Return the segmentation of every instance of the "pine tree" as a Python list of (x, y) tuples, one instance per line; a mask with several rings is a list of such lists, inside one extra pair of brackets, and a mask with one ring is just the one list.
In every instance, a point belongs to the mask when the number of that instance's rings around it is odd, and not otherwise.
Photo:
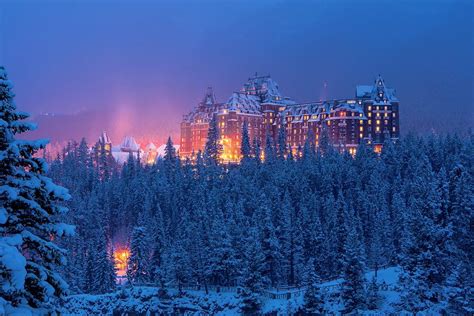
[(265, 163), (267, 164), (271, 164), (275, 161), (276, 157), (275, 148), (272, 136), (271, 136), (269, 131), (267, 131), (266, 136), (265, 146), (264, 155)]
[(93, 281), (91, 289), (91, 292), (99, 294), (111, 292), (115, 289), (116, 285), (116, 276), (115, 271), (114, 262), (111, 249), (109, 250), (107, 245), (106, 238), (103, 232), (101, 237), (100, 235), (97, 241), (97, 251), (95, 251), (93, 257), (90, 258), (93, 263)]
[(357, 234), (354, 225), (350, 226), (345, 246), (344, 262), (343, 271), (344, 281), (341, 295), (345, 306), (344, 313), (350, 313), (365, 309), (366, 305), (365, 296), (366, 298), (365, 288), (364, 269), (360, 255), (360, 247), (359, 242), (360, 238)]
[(251, 158), (251, 147), (247, 121), (246, 120), (243, 124), (242, 131), (242, 132), (241, 153), (243, 162), (245, 162), (249, 159)]
[(225, 285), (230, 285), (233, 278), (237, 274), (238, 263), (230, 234), (229, 234), (227, 225), (225, 225), (224, 218), (221, 210), (217, 210), (213, 222), (210, 234), (210, 247), (211, 251), (210, 256), (210, 260), (208, 268), (214, 284)]
[(147, 229), (148, 232), (152, 232), (152, 244), (150, 248), (152, 249), (152, 253), (149, 267), (150, 271), (150, 277), (151, 281), (160, 286), (160, 288), (164, 290), (165, 285), (164, 278), (164, 254), (166, 247), (165, 232), (163, 216), (161, 208), (158, 205), (155, 215), (151, 221), (151, 225)]
[(437, 189), (437, 184), (426, 155), (419, 158), (410, 160), (408, 165), (412, 180), (406, 182), (410, 191), (409, 200), (407, 204), (405, 230), (403, 238), (402, 251), (400, 261), (403, 271), (400, 281), (403, 291), (401, 303), (401, 309), (416, 312), (427, 309), (443, 300), (443, 288), (447, 275), (447, 268), (450, 255), (449, 238), (450, 232), (443, 227), (437, 217), (441, 212), (441, 204), (440, 193)]
[(305, 315), (325, 315), (324, 302), (320, 288), (321, 281), (318, 272), (318, 268), (314, 261), (315, 260), (310, 259), (307, 264), (306, 289), (304, 296), (304, 300), (303, 311)]
[(253, 146), (254, 158), (257, 163), (260, 163), (261, 161), (261, 146), (260, 141), (256, 138), (254, 138), (253, 142)]
[(168, 137), (167, 142), (165, 148), (164, 156), (163, 158), (165, 161), (174, 162), (177, 157), (175, 148), (171, 139), (171, 137)]
[(0, 295), (10, 306), (24, 305), (33, 308), (43, 308), (54, 310), (57, 299), (63, 297), (67, 292), (67, 285), (57, 272), (59, 266), (65, 264), (64, 250), (52, 241), (56, 238), (73, 233), (73, 227), (57, 221), (59, 217), (68, 210), (59, 203), (69, 198), (68, 191), (62, 187), (55, 185), (50, 178), (46, 177), (47, 165), (43, 159), (35, 156), (38, 150), (45, 148), (47, 141), (43, 140), (34, 141), (16, 140), (16, 135), (35, 129), (35, 125), (24, 121), (30, 115), (17, 110), (13, 99), (12, 84), (8, 79), (4, 68), (0, 66), (0, 258), (1, 282)]
[(209, 123), (209, 128), (204, 153), (204, 157), (207, 163), (216, 165), (219, 161), (222, 150), (222, 146), (219, 141), (220, 141), (219, 131), (217, 123), (217, 117), (218, 116), (214, 115)]
[(239, 308), (243, 315), (254, 315), (259, 314), (262, 302), (260, 297), (263, 286), (263, 280), (262, 273), (264, 260), (262, 253), (261, 246), (259, 242), (258, 234), (253, 230), (250, 234), (246, 242), (247, 246), (245, 267), (243, 273), (243, 282), (241, 288), (240, 286), (238, 297), (240, 301)]
[(150, 281), (149, 263), (150, 257), (149, 241), (149, 237), (148, 233), (146, 229), (145, 221), (146, 219), (141, 218), (138, 223), (138, 225), (134, 227), (131, 238), (130, 253), (130, 257), (128, 262), (127, 271), (127, 275), (129, 282), (134, 283), (145, 283)]
[(280, 277), (280, 269), (281, 253), (279, 241), (275, 235), (275, 229), (273, 225), (273, 219), (272, 221), (271, 211), (268, 206), (263, 202), (261, 207), (260, 212), (262, 212), (263, 222), (262, 232), (261, 233), (262, 237), (261, 245), (263, 254), (265, 259), (264, 269), (262, 272), (263, 277), (265, 277), (271, 286), (275, 287)]
[(375, 310), (379, 308), (379, 306), (381, 298), (379, 292), (379, 287), (378, 287), (376, 275), (374, 274), (370, 283), (369, 284), (367, 292), (367, 308), (370, 310)]
[(459, 263), (447, 280), (447, 296), (448, 306), (447, 308), (448, 314), (457, 315), (472, 315), (474, 312), (474, 280), (472, 268), (470, 264)]
[(284, 124), (283, 123), (280, 129), (279, 128), (278, 139), (277, 154), (278, 158), (283, 159), (285, 159), (287, 150), (286, 143), (286, 137), (287, 139), (286, 133), (286, 129)]

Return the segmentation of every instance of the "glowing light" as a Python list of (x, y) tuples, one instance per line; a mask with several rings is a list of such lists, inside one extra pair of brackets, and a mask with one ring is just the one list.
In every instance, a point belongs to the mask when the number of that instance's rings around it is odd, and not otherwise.
[(128, 264), (128, 260), (130, 256), (130, 253), (129, 249), (125, 248), (119, 248), (114, 251), (114, 259), (115, 263), (116, 273), (118, 277), (124, 277), (126, 274)]

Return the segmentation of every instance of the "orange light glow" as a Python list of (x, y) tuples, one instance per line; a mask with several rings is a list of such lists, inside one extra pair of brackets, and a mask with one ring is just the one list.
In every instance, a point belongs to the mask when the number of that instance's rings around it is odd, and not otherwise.
[(382, 151), (382, 145), (375, 145), (374, 148), (374, 152), (378, 154), (380, 154)]
[(128, 264), (128, 260), (130, 256), (130, 251), (126, 248), (120, 248), (115, 250), (114, 255), (114, 259), (115, 263), (116, 273), (118, 277), (122, 277), (126, 275), (127, 266)]

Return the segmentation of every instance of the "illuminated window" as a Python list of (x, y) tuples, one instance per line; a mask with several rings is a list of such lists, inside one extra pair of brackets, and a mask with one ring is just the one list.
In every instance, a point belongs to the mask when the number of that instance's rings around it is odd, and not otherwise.
[(396, 117), (396, 113), (394, 111), (393, 116), (394, 117)]
[(393, 127), (392, 130), (394, 132), (396, 132), (396, 127)]
[(327, 123), (327, 125), (331, 125), (331, 121), (328, 120)]
[(384, 113), (384, 117), (388, 117), (388, 113)]
[(360, 138), (363, 138), (363, 134), (361, 132), (359, 135)]
[(363, 124), (363, 120), (360, 120), (359, 123), (362, 124)]
[(360, 131), (363, 131), (363, 126), (360, 126)]
[(368, 114), (368, 117), (372, 117), (372, 113), (370, 111)]
[(380, 132), (380, 127), (378, 125), (376, 128), (376, 132)]
[(368, 106), (368, 110), (371, 111), (372, 107), (373, 106)]
[(368, 124), (371, 125), (372, 124), (372, 120), (368, 120)]
[(385, 105), (384, 110), (387, 111), (388, 109), (387, 105), (386, 107)]
[(379, 125), (380, 125), (380, 120), (376, 120), (376, 124)]
[(384, 124), (387, 125), (388, 125), (388, 120), (384, 120)]

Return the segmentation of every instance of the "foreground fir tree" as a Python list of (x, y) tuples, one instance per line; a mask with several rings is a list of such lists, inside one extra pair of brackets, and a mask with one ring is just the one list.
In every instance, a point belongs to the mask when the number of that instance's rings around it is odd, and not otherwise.
[(34, 155), (48, 143), (44, 140), (36, 141), (17, 140), (16, 135), (34, 129), (35, 125), (23, 121), (30, 115), (17, 110), (13, 99), (12, 86), (4, 68), (0, 66), (0, 305), (4, 305), (7, 314), (13, 313), (13, 308), (23, 308), (19, 314), (28, 315), (34, 309), (55, 310), (57, 298), (62, 298), (67, 293), (67, 285), (57, 272), (58, 266), (65, 264), (65, 251), (53, 242), (58, 237), (73, 234), (73, 227), (59, 222), (58, 217), (66, 212), (66, 208), (60, 206), (59, 203), (69, 198), (68, 192), (65, 188), (55, 185), (50, 178), (46, 177), (47, 163)]

